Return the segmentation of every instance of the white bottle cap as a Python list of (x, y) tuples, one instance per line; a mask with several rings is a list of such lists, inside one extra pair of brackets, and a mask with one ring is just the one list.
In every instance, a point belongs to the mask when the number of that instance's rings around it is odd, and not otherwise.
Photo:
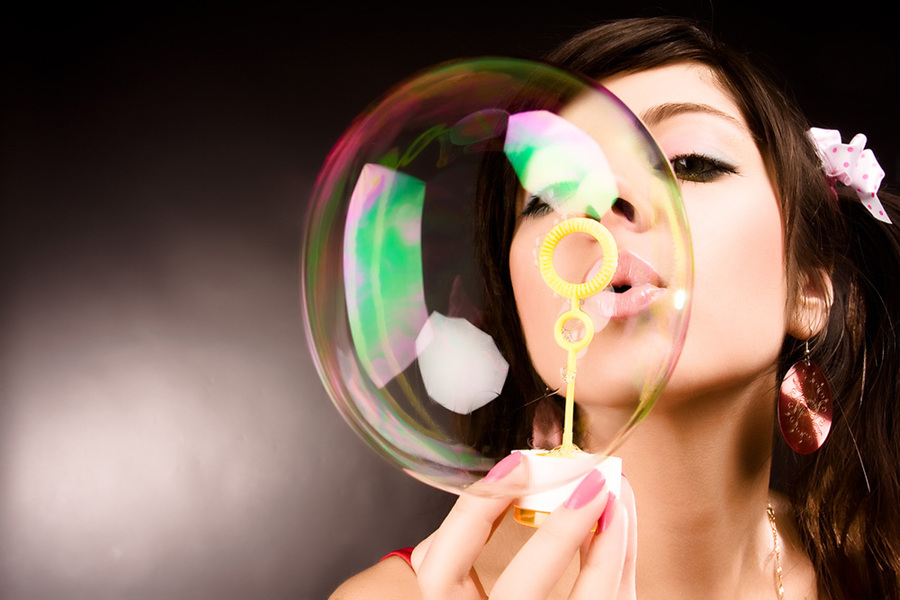
[[(580, 453), (573, 457), (567, 457), (550, 454), (545, 450), (522, 450), (529, 469), (532, 485), (539, 489), (543, 487), (540, 482), (567, 479), (566, 473), (570, 471), (575, 479), (564, 485), (545, 491), (521, 497), (514, 501), (514, 515), (517, 522), (532, 527), (538, 527), (549, 514), (568, 499), (590, 470), (590, 466), (598, 457), (585, 453)], [(609, 491), (619, 497), (621, 489), (622, 460), (617, 457), (608, 457), (593, 468), (602, 473), (606, 480)]]

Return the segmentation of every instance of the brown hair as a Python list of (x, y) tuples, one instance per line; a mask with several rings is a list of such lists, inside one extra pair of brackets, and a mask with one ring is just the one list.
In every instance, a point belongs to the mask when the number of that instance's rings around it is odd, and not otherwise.
[[(900, 333), (900, 204), (895, 196), (879, 194), (896, 225), (882, 224), (868, 215), (851, 190), (840, 189), (837, 203), (807, 134), (808, 123), (790, 99), (759, 68), (690, 21), (669, 18), (618, 21), (589, 30), (568, 41), (549, 56), (548, 61), (595, 79), (681, 62), (694, 62), (707, 66), (739, 106), (776, 185), (782, 208), (790, 297), (798, 301), (805, 290), (827, 296), (828, 278), (834, 287), (827, 325), (811, 342), (811, 357), (821, 366), (832, 384), (836, 405), (830, 440), (816, 453), (802, 460), (777, 441), (773, 465), (773, 485), (789, 495), (805, 547), (816, 568), (821, 596), (832, 598), (900, 598), (900, 514), (900, 419), (896, 414), (900, 388)], [(780, 358), (779, 375), (803, 355), (800, 341), (787, 337)]]

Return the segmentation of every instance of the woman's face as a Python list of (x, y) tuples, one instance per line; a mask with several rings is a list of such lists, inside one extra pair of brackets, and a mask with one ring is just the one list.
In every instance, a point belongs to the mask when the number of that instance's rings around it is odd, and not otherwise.
[[(768, 380), (774, 385), (774, 367), (786, 330), (786, 288), (782, 224), (778, 200), (764, 163), (738, 107), (707, 68), (688, 62), (615, 77), (601, 82), (642, 119), (672, 165), (680, 185), (691, 231), (694, 255), (694, 289), (690, 320), (683, 350), (666, 391), (667, 396), (692, 397), (734, 389)], [(564, 352), (548, 342), (548, 331), (561, 309), (561, 299), (542, 289), (534, 258), (535, 238), (549, 228), (542, 220), (555, 217), (530, 211), (523, 203), (511, 249), (510, 270), (515, 296), (531, 358), (543, 379), (552, 387), (561, 385), (560, 370), (565, 363)], [(607, 376), (606, 355), (589, 350), (578, 362), (577, 400), (589, 406), (593, 389), (601, 389)], [(641, 255), (641, 228), (635, 226), (641, 217), (610, 210), (600, 221), (612, 231), (622, 250)], [(631, 337), (632, 346), (646, 346), (654, 342), (642, 337)], [(614, 316), (610, 326), (627, 330)], [(591, 123), (577, 123), (588, 131)]]

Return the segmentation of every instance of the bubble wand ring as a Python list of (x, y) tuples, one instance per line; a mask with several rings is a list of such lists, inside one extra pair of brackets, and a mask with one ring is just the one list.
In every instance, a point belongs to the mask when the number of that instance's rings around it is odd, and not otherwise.
[[(539, 269), (546, 283), (555, 292), (564, 297), (582, 299), (592, 295), (606, 287), (611, 280), (617, 267), (618, 253), (616, 244), (609, 230), (596, 220), (585, 218), (569, 218), (555, 226), (546, 236), (541, 246), (539, 256)], [(574, 284), (560, 278), (553, 265), (552, 258), (558, 244), (563, 238), (574, 233), (584, 233), (593, 236), (601, 247), (604, 261), (599, 272), (588, 282)]]
[[(588, 346), (594, 335), (593, 323), (589, 315), (579, 308), (581, 300), (594, 294), (608, 286), (616, 271), (618, 259), (618, 251), (614, 238), (607, 228), (595, 220), (584, 218), (570, 218), (556, 225), (547, 235), (541, 246), (538, 259), (540, 271), (544, 280), (553, 291), (570, 299), (571, 307), (558, 318), (554, 327), (554, 336), (558, 345), (568, 352), (566, 375), (566, 402), (562, 444), (559, 449), (562, 455), (570, 454), (578, 450), (573, 441), (574, 395), (577, 353)], [(603, 260), (600, 271), (587, 282), (574, 284), (565, 280), (557, 273), (553, 264), (553, 255), (560, 241), (567, 236), (574, 233), (584, 233), (592, 236), (600, 244)], [(577, 341), (566, 336), (565, 325), (570, 320), (580, 321), (586, 330), (584, 336)]]

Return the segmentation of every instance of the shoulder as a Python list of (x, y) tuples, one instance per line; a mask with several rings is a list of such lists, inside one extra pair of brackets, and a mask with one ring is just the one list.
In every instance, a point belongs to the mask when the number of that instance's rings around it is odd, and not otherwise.
[(352, 577), (339, 586), (330, 597), (330, 600), (402, 600), (419, 598), (419, 590), (414, 571), (404, 559), (397, 556), (392, 556), (383, 560), (366, 570)]

